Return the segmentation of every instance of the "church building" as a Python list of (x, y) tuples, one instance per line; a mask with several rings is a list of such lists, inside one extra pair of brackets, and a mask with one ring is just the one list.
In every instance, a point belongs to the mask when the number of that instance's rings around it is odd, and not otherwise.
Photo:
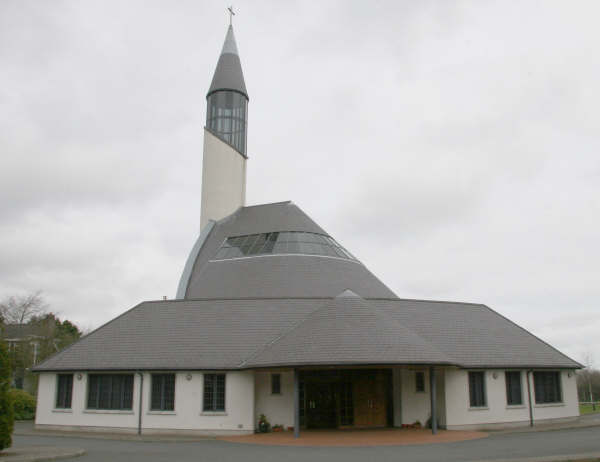
[(145, 434), (240, 434), (256, 432), (260, 415), (298, 435), (303, 429), (393, 427), (417, 423), (436, 429), (484, 429), (531, 425), (573, 419), (579, 415), (575, 372), (581, 365), (485, 305), (471, 303), (402, 299), (381, 281), (342, 244), (291, 201), (246, 206), (248, 96), (233, 30), (230, 25), (208, 93), (203, 159), (201, 210), (201, 231), (185, 264), (175, 299), (142, 302), (34, 368), (39, 375), (36, 427), (57, 430), (118, 431)]

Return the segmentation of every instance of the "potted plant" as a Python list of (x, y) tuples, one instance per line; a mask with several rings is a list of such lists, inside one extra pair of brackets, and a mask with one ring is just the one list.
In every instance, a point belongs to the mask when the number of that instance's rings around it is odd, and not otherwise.
[(275, 424), (277, 425), (273, 425), (272, 428), (273, 432), (282, 432), (284, 429), (283, 425), (279, 424)]
[(258, 432), (262, 433), (266, 433), (269, 432), (271, 427), (266, 416), (262, 413), (259, 417), (258, 424)]

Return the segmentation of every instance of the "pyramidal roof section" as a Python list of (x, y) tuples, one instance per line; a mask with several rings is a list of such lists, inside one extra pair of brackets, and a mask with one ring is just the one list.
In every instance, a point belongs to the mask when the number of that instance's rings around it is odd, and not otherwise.
[(233, 27), (230, 25), (227, 32), (223, 46), (207, 96), (217, 91), (227, 90), (239, 92), (248, 98), (236, 41), (234, 34)]
[(451, 364), (457, 362), (413, 331), (379, 310), (372, 304), (347, 290), (341, 295), (327, 301), (304, 319), (249, 358), (242, 365), (248, 367), (258, 367), (287, 365), (304, 366), (311, 365), (392, 364), (396, 363), (411, 364)]

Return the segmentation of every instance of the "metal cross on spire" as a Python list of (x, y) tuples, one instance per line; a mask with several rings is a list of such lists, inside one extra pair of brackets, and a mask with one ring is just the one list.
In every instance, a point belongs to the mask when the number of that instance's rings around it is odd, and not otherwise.
[(232, 24), (232, 18), (235, 14), (235, 12), (233, 10), (233, 6), (231, 6), (227, 8), (227, 9), (229, 13), (230, 19), (230, 27)]

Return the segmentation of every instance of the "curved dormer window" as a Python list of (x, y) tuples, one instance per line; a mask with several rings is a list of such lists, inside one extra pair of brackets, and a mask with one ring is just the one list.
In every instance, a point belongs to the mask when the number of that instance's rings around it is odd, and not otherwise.
[(264, 233), (230, 237), (225, 240), (214, 258), (216, 260), (221, 260), (260, 255), (291, 254), (298, 254), (328, 256), (353, 260), (357, 260), (332, 238), (322, 234), (303, 232), (280, 232)]

